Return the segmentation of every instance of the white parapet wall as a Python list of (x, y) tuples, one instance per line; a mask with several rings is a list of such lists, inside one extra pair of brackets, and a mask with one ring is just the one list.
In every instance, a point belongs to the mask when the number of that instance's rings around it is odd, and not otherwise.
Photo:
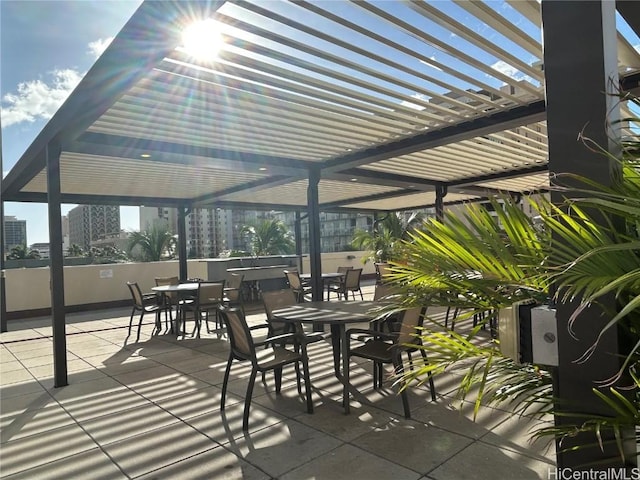
[[(363, 263), (363, 258), (367, 257), (367, 252), (359, 251), (353, 252), (340, 252), (322, 253), (322, 271), (326, 273), (331, 272), (336, 272), (339, 266), (350, 266), (354, 268), (363, 268), (362, 275), (375, 275), (375, 267), (373, 262), (369, 261), (367, 263)], [(302, 266), (304, 272), (310, 272), (309, 256), (305, 256), (303, 259)]]
[[(148, 292), (155, 283), (154, 277), (177, 276), (179, 269), (178, 260), (157, 262), (69, 266), (64, 267), (65, 291), (65, 305), (72, 306), (106, 304), (130, 299), (130, 294), (126, 284), (127, 280), (138, 282), (142, 290)], [(50, 308), (51, 303), (50, 292), (50, 276), (48, 267), (5, 269), (5, 280), (7, 312), (27, 312)], [(335, 272), (338, 266), (350, 265), (356, 268), (363, 268), (363, 274), (374, 274), (375, 270), (372, 263), (363, 264), (362, 259), (367, 252), (337, 252), (322, 254), (322, 268), (324, 272)], [(205, 262), (195, 259), (188, 261), (188, 277), (207, 278), (207, 267)], [(309, 273), (309, 260), (306, 256), (303, 261), (303, 270)]]

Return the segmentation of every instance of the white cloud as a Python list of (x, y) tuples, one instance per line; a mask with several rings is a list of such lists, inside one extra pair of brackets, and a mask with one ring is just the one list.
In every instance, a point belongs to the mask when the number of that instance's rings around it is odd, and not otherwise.
[(510, 77), (518, 80), (522, 78), (521, 72), (517, 69), (503, 61), (499, 61), (490, 66), (501, 73)]
[(96, 60), (100, 56), (109, 45), (112, 41), (114, 37), (110, 37), (103, 39), (99, 39), (93, 42), (89, 42), (88, 48), (89, 54), (93, 56)]
[(72, 69), (51, 71), (49, 84), (40, 79), (20, 83), (17, 87), (17, 91), (5, 94), (2, 100), (2, 121), (3, 127), (24, 122), (31, 123), (40, 119), (47, 120), (53, 115), (79, 82), (84, 75)]
[[(420, 111), (425, 110), (426, 107), (409, 101), (403, 100), (400, 104), (403, 106), (414, 109)], [(428, 101), (429, 97), (423, 94), (417, 93), (416, 93), (411, 97), (421, 100), (426, 101), (424, 102)]]

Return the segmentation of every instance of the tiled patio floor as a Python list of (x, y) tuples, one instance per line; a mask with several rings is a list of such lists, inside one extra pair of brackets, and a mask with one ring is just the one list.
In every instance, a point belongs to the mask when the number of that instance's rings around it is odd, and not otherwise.
[[(53, 364), (50, 320), (44, 318), (9, 321), (9, 332), (0, 335), (1, 404), (0, 476), (4, 479), (199, 479), (384, 479), (546, 479), (554, 464), (554, 451), (539, 443), (529, 444), (527, 433), (534, 423), (499, 410), (483, 410), (475, 423), (468, 407), (456, 411), (452, 394), (456, 378), (444, 375), (435, 380), (439, 398), (433, 403), (426, 388), (411, 388), (412, 420), (403, 419), (401, 401), (390, 387), (373, 391), (369, 363), (352, 364), (351, 379), (356, 390), (349, 416), (341, 408), (341, 386), (333, 374), (330, 345), (319, 342), (309, 347), (315, 414), (307, 414), (296, 389), (294, 369), (285, 370), (282, 396), (275, 396), (272, 374), (264, 385), (258, 378), (252, 403), (249, 433), (242, 433), (242, 407), (248, 369), (236, 363), (225, 412), (219, 409), (221, 386), (227, 355), (227, 342), (223, 336), (203, 333), (202, 339), (177, 339), (172, 335), (150, 336), (152, 325), (145, 326), (139, 343), (126, 343), (129, 308), (68, 315), (67, 335), (69, 386), (53, 388)], [(250, 321), (261, 322), (265, 315), (255, 308)]]

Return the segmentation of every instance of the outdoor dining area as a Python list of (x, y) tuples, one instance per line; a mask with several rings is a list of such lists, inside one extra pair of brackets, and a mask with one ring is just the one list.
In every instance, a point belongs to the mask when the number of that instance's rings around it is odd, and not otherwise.
[[(341, 353), (333, 349), (333, 327), (319, 332), (304, 323), (305, 337), (287, 331), (291, 320), (323, 316), (321, 323), (330, 326), (337, 311), (351, 320), (341, 326), (348, 331), (372, 328), (367, 312), (374, 301), (376, 283), (374, 279), (362, 281), (363, 299), (297, 303), (291, 289), (266, 292), (263, 301), (245, 304), (246, 316), (237, 307), (223, 308), (222, 326), (201, 327), (200, 334), (175, 336), (163, 322), (161, 332), (155, 331), (155, 315), (145, 315), (138, 341), (129, 331), (130, 308), (69, 314), (69, 386), (59, 390), (52, 387), (51, 324), (49, 318), (25, 319), (12, 324), (11, 332), (2, 333), (2, 447), (0, 451), (3, 478), (67, 478), (90, 470), (92, 478), (278, 478), (289, 479), (312, 478), (429, 478), (440, 479), (477, 478), (544, 478), (555, 467), (553, 446), (528, 440), (528, 431), (539, 423), (498, 409), (487, 409), (473, 422), (472, 403), (456, 401), (453, 391), (459, 379), (449, 375), (434, 377), (433, 384), (411, 387), (401, 396), (392, 378), (393, 364), (382, 364), (377, 377), (370, 358), (357, 355), (361, 332), (341, 345)], [(243, 319), (255, 340), (249, 351), (262, 361), (257, 371), (240, 346), (240, 335), (246, 334)], [(278, 336), (282, 343), (272, 348), (288, 352), (286, 359), (277, 354), (278, 363), (268, 363), (273, 351), (260, 344), (268, 336)], [(445, 311), (436, 308), (426, 314), (442, 321)], [(289, 364), (305, 358), (299, 373)], [(247, 388), (252, 379), (255, 383), (247, 404)], [(227, 332), (226, 321), (236, 326)]]
[[(558, 478), (560, 468), (582, 474), (594, 465), (623, 473), (638, 469), (638, 353), (638, 116), (640, 84), (640, 3), (628, 1), (372, 2), (148, 1), (143, 2), (1, 182), (2, 202), (47, 203), (50, 259), (41, 290), (49, 294), (44, 305), (7, 312), (4, 292), (13, 287), (0, 259), (0, 348), (2, 373), (0, 469), (1, 478), (100, 478), (393, 479)], [(175, 260), (144, 264), (92, 265), (83, 270), (91, 281), (72, 283), (79, 270), (65, 266), (62, 206), (69, 204), (156, 207), (175, 216)], [(294, 248), (277, 257), (237, 251), (221, 237), (215, 247), (229, 247), (223, 258), (192, 259), (198, 229), (213, 231), (224, 222), (232, 238), (243, 230), (224, 211), (249, 210), (291, 218)], [(393, 237), (382, 227), (386, 219), (407, 223), (418, 209), (428, 215), (421, 227)], [(326, 237), (347, 232), (353, 241), (330, 269), (322, 256), (337, 249)], [(518, 317), (520, 306), (531, 300), (548, 314), (544, 323)], [(321, 223), (321, 214), (337, 216), (349, 212), (354, 223), (330, 227)], [(369, 237), (370, 257), (355, 261), (357, 233)], [(206, 226), (188, 217), (197, 210), (208, 211)], [(500, 331), (499, 312), (507, 312), (507, 335)], [(534, 362), (534, 345), (549, 354)], [(441, 371), (430, 370), (437, 354)], [(187, 41), (200, 28), (196, 46)], [(352, 231), (361, 219), (365, 230)]]

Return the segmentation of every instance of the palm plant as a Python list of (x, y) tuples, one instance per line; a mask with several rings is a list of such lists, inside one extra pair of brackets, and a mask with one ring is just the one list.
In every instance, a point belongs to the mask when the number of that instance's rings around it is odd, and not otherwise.
[(176, 240), (167, 227), (163, 225), (153, 225), (149, 231), (135, 232), (129, 233), (129, 240), (127, 250), (130, 256), (134, 257), (136, 248), (140, 249), (139, 257), (144, 261), (159, 261), (165, 258), (173, 258), (175, 254)]
[(258, 223), (251, 225), (246, 225), (242, 227), (241, 232), (245, 235), (249, 236), (253, 255), (259, 256), (264, 255), (291, 254), (295, 249), (295, 243), (291, 233), (288, 230), (286, 226), (281, 220), (275, 219), (265, 219)]
[(461, 220), (449, 213), (443, 223), (433, 219), (403, 244), (406, 263), (393, 263), (392, 281), (405, 292), (405, 307), (421, 303), (466, 308), (470, 315), (487, 310), (495, 311), (523, 298), (543, 299), (549, 295), (549, 285), (556, 286), (555, 301), (577, 301), (577, 306), (570, 320), (570, 326), (580, 321), (580, 312), (612, 294), (617, 301), (616, 309), (608, 312), (610, 320), (594, 343), (578, 361), (584, 360), (599, 348), (598, 341), (604, 332), (616, 325), (620, 326), (630, 346), (617, 374), (594, 384), (593, 393), (611, 408), (612, 416), (592, 416), (584, 422), (584, 412), (573, 414), (565, 407), (562, 412), (554, 411), (550, 374), (543, 369), (519, 365), (502, 355), (496, 343), (480, 344), (475, 340), (480, 324), (465, 336), (435, 328), (425, 329), (423, 337), (431, 364), (404, 375), (405, 388), (410, 382), (422, 382), (429, 373), (459, 369), (464, 373), (458, 391), (462, 400), (472, 391), (477, 392), (474, 413), (485, 402), (508, 402), (519, 413), (543, 414), (550, 413), (576, 418), (576, 424), (541, 428), (535, 435), (565, 436), (587, 431), (594, 433), (594, 445), (602, 442), (601, 432), (608, 429), (616, 440), (620, 454), (624, 459), (623, 432), (640, 423), (640, 255), (640, 176), (638, 172), (640, 139), (637, 135), (624, 142), (622, 159), (609, 159), (620, 163), (622, 173), (609, 188), (573, 175), (585, 188), (567, 195), (564, 206), (555, 206), (543, 198), (533, 204), (541, 219), (540, 225), (522, 213), (516, 202), (507, 197), (491, 202), (498, 217), (495, 221), (488, 210), (478, 205), (467, 205)]
[(417, 228), (424, 221), (424, 217), (419, 213), (415, 212), (406, 220), (401, 212), (387, 214), (382, 220), (377, 223), (371, 231), (359, 229), (354, 232), (354, 236), (352, 240), (352, 246), (357, 249), (370, 251), (368, 256), (364, 257), (364, 261), (386, 262), (396, 257), (398, 248), (402, 239), (407, 239), (410, 232)]
[[(496, 219), (484, 205), (468, 204), (462, 214), (446, 213), (444, 221), (432, 219), (425, 223), (424, 227), (410, 234), (410, 240), (403, 242), (403, 263), (392, 262), (392, 272), (387, 278), (403, 291), (403, 307), (407, 307), (427, 304), (464, 309), (467, 316), (489, 311), (495, 312), (520, 300), (533, 298), (543, 302), (547, 297), (549, 279), (543, 266), (551, 247), (551, 239), (548, 230), (540, 229), (533, 220), (524, 213), (516, 201), (509, 197), (490, 200)], [(407, 374), (405, 382), (422, 381), (428, 374), (460, 369), (463, 374), (458, 393), (462, 401), (478, 385), (474, 415), (483, 403), (511, 401), (518, 399), (520, 413), (544, 414), (551, 409), (551, 379), (548, 373), (537, 368), (524, 368), (502, 354), (496, 343), (480, 344), (474, 340), (482, 325), (478, 325), (467, 337), (437, 328), (425, 329), (424, 338), (430, 361), (428, 365)]]
[(40, 254), (38, 250), (30, 249), (24, 244), (20, 244), (15, 246), (11, 248), (10, 252), (7, 258), (10, 259), (40, 259)]

